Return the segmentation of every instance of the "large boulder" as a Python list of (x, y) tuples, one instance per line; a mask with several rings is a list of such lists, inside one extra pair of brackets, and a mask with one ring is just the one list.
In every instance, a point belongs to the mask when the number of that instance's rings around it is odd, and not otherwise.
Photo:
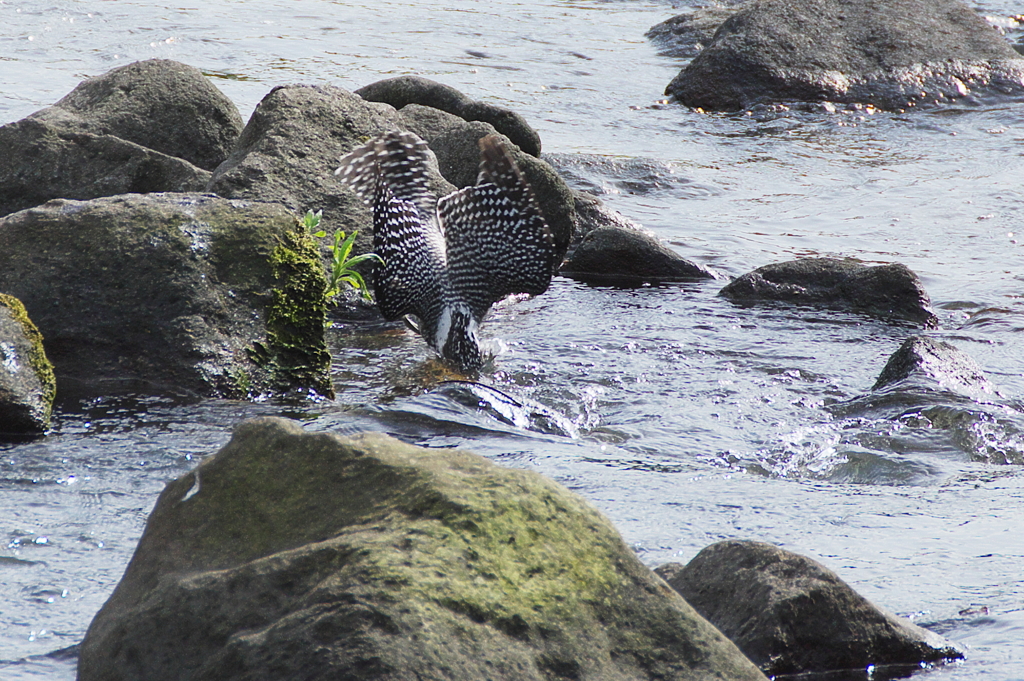
[(42, 336), (29, 318), (23, 304), (16, 298), (0, 292), (0, 435), (14, 433), (36, 433), (44, 431), (48, 426), (56, 389), (53, 367), (45, 353)]
[(292, 214), (281, 206), (228, 200), (206, 195), (135, 194), (81, 201), (57, 200), (0, 219), (0, 290), (20, 299), (43, 335), (62, 392), (91, 394), (134, 392), (243, 397), (296, 386), (330, 395), (329, 358), (324, 339), (326, 282), (317, 247)]
[(469, 121), (479, 121), (490, 124), (500, 133), (508, 138), (525, 153), (539, 158), (541, 151), (541, 141), (539, 135), (525, 120), (522, 116), (504, 107), (473, 100), (455, 88), (419, 76), (401, 76), (376, 82), (358, 89), (354, 92), (368, 101), (387, 103), (399, 111), (408, 105), (420, 105), (443, 111)]
[(826, 101), (870, 104), (885, 109), (902, 109), (917, 102), (962, 98), (976, 91), (1024, 93), (1024, 59), (973, 9), (959, 0), (903, 0), (899, 2), (876, 2), (872, 0), (760, 0), (750, 3), (722, 23), (711, 42), (670, 83), (665, 92), (688, 106), (717, 110), (738, 110), (762, 103), (793, 101)]
[(656, 571), (694, 607), (730, 639), (769, 676), (849, 669), (864, 669), (873, 665), (918, 665), (962, 658), (962, 653), (939, 636), (875, 606), (854, 591), (833, 572), (813, 560), (763, 542), (729, 540), (706, 547), (685, 566), (670, 563)]
[(891, 320), (908, 322), (928, 328), (937, 327), (937, 318), (931, 308), (930, 299), (919, 278), (908, 268), (901, 264), (867, 266), (851, 259), (805, 258), (763, 266), (734, 280), (720, 290), (720, 295), (738, 303), (753, 303), (773, 301), (847, 309)]
[(589, 232), (562, 267), (561, 274), (584, 280), (627, 282), (650, 282), (687, 280), (715, 278), (715, 274), (706, 267), (685, 259), (667, 247), (652, 235), (637, 229), (608, 226), (595, 229)]
[(35, 206), (54, 198), (88, 199), (126, 193), (203, 191), (211, 172), (225, 157), (242, 127), (237, 108), (196, 68), (168, 60), (152, 60), (126, 65), (84, 82), (59, 102), (22, 120), (0, 127), (0, 145), (6, 152), (0, 156), (0, 216)]
[(119, 585), (92, 622), (81, 648), (79, 680), (94, 681), (341, 679), (555, 680), (560, 679), (764, 679), (757, 669), (660, 579), (643, 566), (605, 518), (576, 495), (535, 473), (501, 468), (478, 456), (460, 450), (422, 449), (373, 432), (350, 438), (304, 432), (298, 424), (280, 419), (262, 419), (241, 423), (229, 444), (195, 470), (170, 483), (157, 502), (134, 555)]
[[(339, 87), (294, 85), (274, 88), (257, 106), (230, 156), (216, 169), (207, 189), (227, 198), (277, 202), (300, 214), (310, 209), (323, 211), (323, 227), (330, 232), (338, 230), (361, 232), (354, 252), (360, 253), (372, 250), (372, 214), (363, 202), (334, 175), (339, 159), (354, 148), (384, 133), (401, 129), (396, 112), (388, 105), (371, 103)], [(436, 170), (432, 172), (431, 188), (442, 195), (455, 190)]]

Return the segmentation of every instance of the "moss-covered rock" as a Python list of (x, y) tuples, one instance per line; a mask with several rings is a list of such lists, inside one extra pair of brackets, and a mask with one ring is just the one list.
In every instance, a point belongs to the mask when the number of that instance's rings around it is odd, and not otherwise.
[[(329, 394), (329, 363), (324, 340), (323, 271), (308, 237), (292, 214), (280, 205), (227, 200), (203, 194), (131, 194), (83, 202), (59, 200), (0, 219), (0, 289), (20, 298), (47, 341), (47, 349), (63, 391), (87, 395), (131, 392), (242, 397), (293, 386)], [(301, 343), (310, 356), (297, 362), (293, 355)], [(261, 361), (254, 361), (254, 348), (262, 348)]]
[(170, 484), (159, 499), (121, 583), (91, 625), (82, 647), (79, 673), (81, 681), (129, 679), (451, 679), (762, 679), (756, 668), (635, 557), (606, 519), (580, 498), (536, 473), (504, 469), (466, 451), (421, 449), (375, 433), (350, 438), (304, 432), (298, 424), (277, 418), (243, 422), (228, 445), (193, 471)]
[(56, 390), (53, 367), (46, 355), (43, 345), (43, 337), (30, 319), (22, 303), (15, 297), (0, 293), (0, 433), (27, 433), (44, 431), (48, 426)]

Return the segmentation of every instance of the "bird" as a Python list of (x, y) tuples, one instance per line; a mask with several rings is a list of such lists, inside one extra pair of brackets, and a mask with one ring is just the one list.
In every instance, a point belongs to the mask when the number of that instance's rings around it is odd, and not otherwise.
[(541, 295), (548, 289), (557, 257), (553, 237), (530, 185), (496, 134), (479, 139), (480, 159), (477, 183), (438, 198), (428, 187), (428, 162), (432, 156), (427, 143), (410, 131), (389, 132), (360, 146), (341, 158), (335, 175), (373, 209), (373, 249), (383, 262), (375, 264), (370, 278), (377, 306), (387, 320), (403, 319), (450, 365), (467, 374), (478, 372), (485, 363), (477, 332), (493, 304), (513, 294)]

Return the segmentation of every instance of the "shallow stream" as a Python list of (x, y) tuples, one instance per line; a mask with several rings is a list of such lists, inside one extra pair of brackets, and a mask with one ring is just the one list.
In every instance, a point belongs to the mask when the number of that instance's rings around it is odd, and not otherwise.
[[(539, 130), (549, 159), (570, 181), (654, 232), (682, 255), (719, 271), (719, 281), (629, 289), (586, 285), (558, 277), (544, 296), (500, 306), (482, 329), (499, 354), (478, 385), (440, 381), (427, 345), (402, 327), (337, 323), (329, 330), (338, 400), (297, 405), (214, 401), (186, 404), (156, 397), (62, 402), (46, 438), (0, 445), (0, 679), (74, 679), (74, 657), (46, 654), (75, 645), (120, 578), (161, 488), (225, 444), (235, 423), (258, 414), (292, 416), (317, 431), (380, 430), (428, 447), (465, 447), (505, 465), (538, 470), (583, 495), (609, 516), (645, 563), (685, 562), (711, 542), (729, 538), (761, 539), (820, 560), (872, 601), (938, 631), (965, 648), (966, 662), (915, 673), (927, 681), (1024, 679), (1024, 216), (1024, 102), (975, 102), (910, 113), (797, 112), (709, 115), (662, 102), (662, 90), (683, 64), (645, 41), (647, 28), (682, 11), (684, 4), (641, 0), (345, 3), (316, 0), (209, 0), (193, 3), (0, 0), (0, 123), (12, 122), (59, 99), (85, 78), (142, 58), (171, 58), (200, 67), (239, 106), (244, 119), (273, 85), (325, 82), (352, 89), (395, 74), (420, 74), (520, 112)], [(941, 394), (851, 413), (835, 406), (867, 393), (891, 353), (915, 330), (848, 313), (789, 307), (738, 307), (716, 295), (727, 279), (764, 264), (813, 255), (855, 257), (869, 264), (901, 262), (920, 274), (942, 323), (931, 335), (956, 345), (979, 363), (1002, 394), (984, 405)], [(1019, 8), (1004, 0), (978, 8), (1012, 31)]]

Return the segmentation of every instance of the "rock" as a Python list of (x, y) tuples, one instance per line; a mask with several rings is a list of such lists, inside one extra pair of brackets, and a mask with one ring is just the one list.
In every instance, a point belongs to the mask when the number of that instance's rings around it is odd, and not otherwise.
[(455, 88), (425, 78), (414, 76), (402, 76), (376, 82), (359, 89), (354, 92), (368, 101), (386, 103), (400, 110), (412, 103), (444, 111), (468, 121), (479, 121), (490, 124), (500, 133), (508, 138), (525, 153), (539, 158), (541, 151), (541, 140), (537, 133), (522, 116), (506, 108), (473, 100)]
[(17, 298), (0, 293), (0, 434), (44, 432), (48, 426), (56, 389), (53, 368), (45, 353), (42, 336), (29, 318), (23, 305)]
[(889, 359), (872, 388), (876, 391), (910, 379), (938, 385), (950, 391), (974, 397), (996, 395), (996, 391), (981, 369), (971, 357), (951, 344), (925, 336), (915, 336), (907, 339)]
[(711, 43), (718, 28), (727, 19), (735, 14), (745, 3), (740, 1), (720, 6), (698, 7), (655, 25), (645, 33), (645, 37), (657, 46), (661, 55), (679, 58), (692, 58)]
[(578, 245), (587, 234), (601, 227), (611, 227), (627, 230), (642, 231), (643, 227), (638, 223), (628, 218), (621, 213), (610, 208), (595, 196), (585, 191), (573, 190), (576, 219), (574, 229), (572, 243)]
[(296, 386), (330, 396), (329, 357), (323, 335), (326, 281), (316, 245), (284, 207), (187, 194), (130, 194), (87, 201), (56, 200), (0, 219), (0, 289), (20, 299), (43, 335), (63, 393), (108, 394), (127, 391), (154, 394), (190, 394), (244, 397)]
[[(525, 153), (513, 144), (507, 137), (501, 136), (501, 140), (533, 190), (536, 199), (551, 230), (556, 248), (556, 262), (560, 263), (570, 243), (575, 227), (575, 201), (572, 191), (553, 168), (547, 162)], [(459, 188), (476, 184), (479, 167), (480, 151), (479, 140), (489, 134), (495, 134), (495, 129), (490, 124), (479, 122), (463, 123), (435, 135), (428, 142), (437, 157), (439, 169), (446, 179)]]
[(75, 130), (100, 135), (111, 135), (170, 156), (183, 159), (200, 168), (211, 171), (224, 161), (242, 129), (242, 120), (236, 106), (195, 67), (170, 60), (152, 59), (116, 68), (101, 76), (84, 81), (50, 109), (34, 115), (45, 119), (57, 109), (77, 119)]
[(937, 326), (937, 318), (931, 308), (930, 299), (918, 277), (908, 268), (901, 264), (867, 266), (852, 260), (842, 260), (826, 258), (805, 258), (764, 266), (734, 280), (720, 291), (720, 295), (739, 303), (775, 301), (849, 309), (879, 317), (911, 322), (929, 329)]
[(868, 104), (897, 111), (917, 102), (964, 98), (972, 93), (1001, 92), (1018, 94), (1024, 91), (1024, 61), (999, 33), (969, 6), (958, 0), (909, 0), (893, 3), (878, 3), (865, 0), (762, 0), (748, 5), (722, 23), (711, 42), (669, 85), (665, 92), (687, 106), (716, 110), (737, 110), (763, 103), (795, 101), (825, 101)]
[(124, 577), (90, 626), (80, 651), (79, 680), (190, 679), (196, 680), (347, 679), (549, 680), (554, 679), (764, 679), (754, 666), (635, 557), (607, 520), (580, 498), (534, 472), (501, 468), (474, 454), (458, 450), (418, 448), (374, 432), (346, 438), (334, 434), (305, 432), (298, 424), (280, 419), (259, 419), (240, 424), (228, 445), (193, 471), (170, 483), (158, 500)]
[(595, 279), (647, 281), (665, 281), (715, 278), (715, 274), (705, 267), (687, 260), (670, 250), (653, 236), (638, 230), (612, 226), (595, 228), (582, 241), (560, 270), (562, 275), (583, 279)]
[(704, 549), (686, 566), (663, 566), (656, 570), (700, 613), (713, 623), (768, 675), (807, 673), (898, 664), (913, 665), (963, 658), (962, 653), (941, 637), (881, 609), (860, 596), (830, 570), (812, 560), (762, 542), (732, 540), (716, 543)]
[(53, 122), (51, 118), (29, 118), (0, 127), (0, 146), (7, 152), (0, 157), (0, 216), (40, 205), (53, 198), (89, 199), (127, 193), (144, 193), (164, 191), (202, 191), (211, 174), (183, 160), (166, 155), (113, 136), (80, 132)]
[[(356, 194), (340, 183), (334, 174), (340, 158), (356, 147), (386, 132), (401, 129), (395, 109), (385, 105), (370, 103), (343, 89), (331, 86), (292, 85), (274, 88), (258, 105), (228, 159), (214, 173), (207, 189), (225, 197), (281, 203), (299, 215), (311, 209), (324, 211), (322, 226), (328, 233), (341, 229), (347, 232), (361, 231), (353, 253), (372, 251), (372, 214)], [(436, 172), (430, 186), (441, 195), (455, 189)]]

